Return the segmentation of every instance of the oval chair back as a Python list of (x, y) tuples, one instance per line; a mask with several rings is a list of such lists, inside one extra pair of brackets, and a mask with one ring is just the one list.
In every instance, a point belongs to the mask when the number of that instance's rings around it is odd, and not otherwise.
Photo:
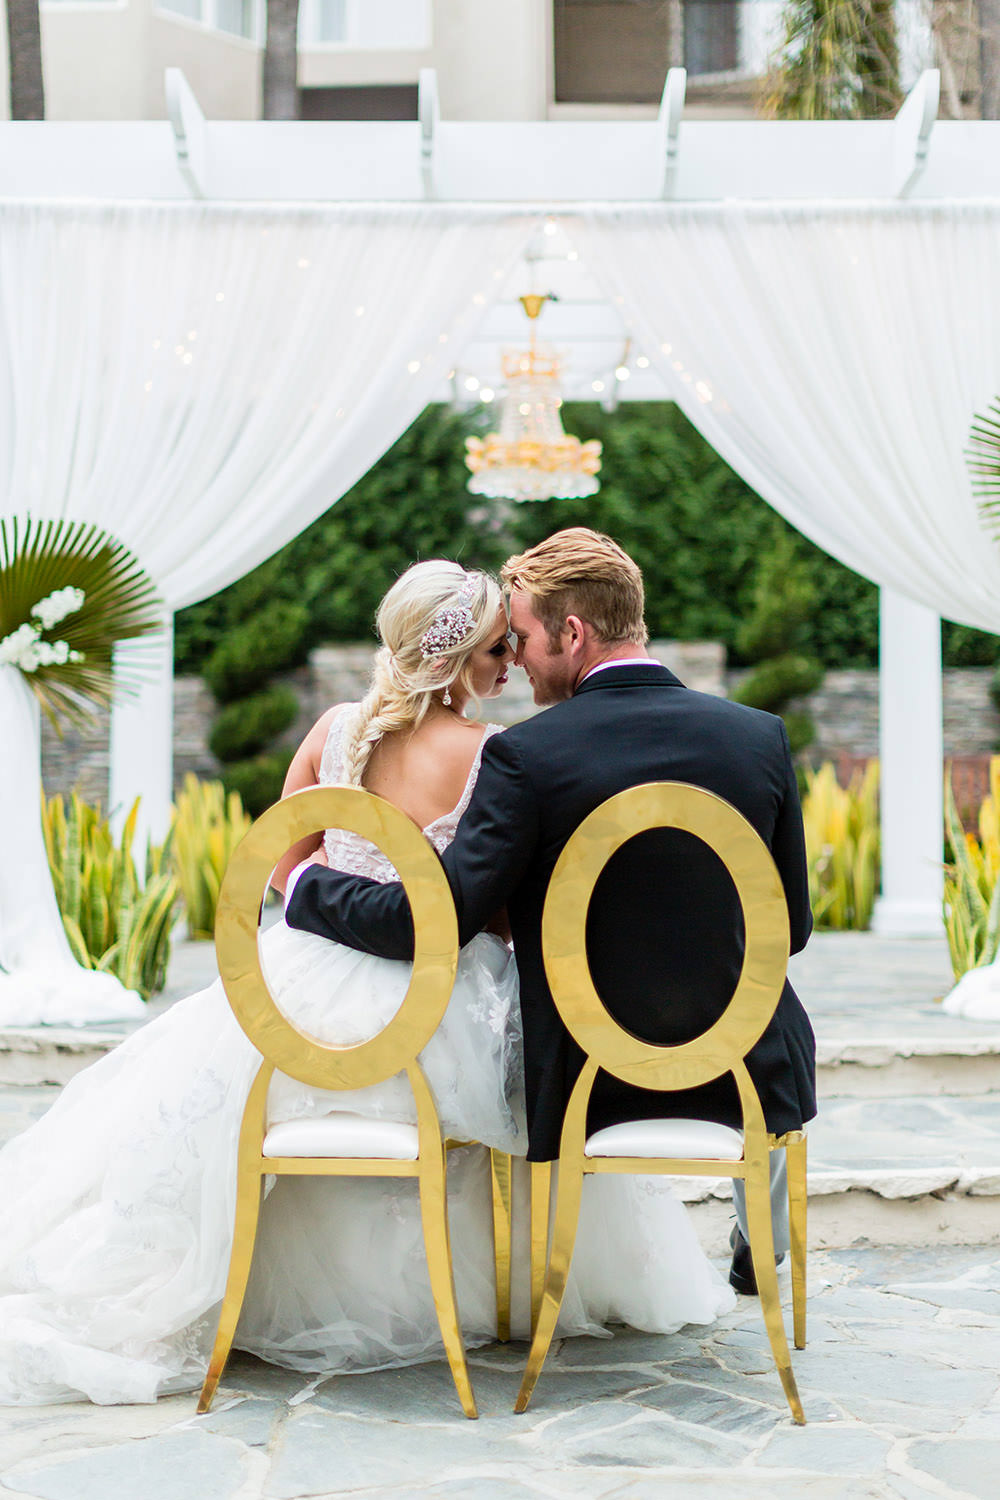
[[(533, 1223), (533, 1342), (516, 1410), (525, 1410), (555, 1329), (573, 1250), (583, 1176), (594, 1171), (734, 1176), (746, 1182), (751, 1249), (772, 1349), (794, 1417), (804, 1421), (791, 1369), (777, 1289), (768, 1188), (770, 1150), (791, 1143), (768, 1135), (759, 1097), (744, 1060), (770, 1022), (782, 994), (789, 953), (789, 921), (783, 885), (770, 853), (750, 822), (728, 802), (707, 790), (677, 781), (639, 785), (611, 797), (584, 820), (562, 850), (550, 880), (541, 925), (546, 978), (562, 1021), (586, 1056), (569, 1100), (562, 1130), (555, 1220), (546, 1270), (544, 1229)], [(727, 869), (739, 899), (745, 927), (744, 957), (736, 988), (721, 1016), (699, 1036), (679, 1044), (661, 1044), (636, 1037), (609, 1014), (593, 983), (586, 951), (587, 914), (595, 886), (608, 861), (627, 841), (648, 830), (667, 828), (690, 833), (707, 845)], [(668, 1092), (692, 1089), (730, 1073), (735, 1080), (743, 1115), (743, 1135), (711, 1122), (662, 1122), (615, 1126), (587, 1140), (587, 1109), (598, 1069), (639, 1088)], [(804, 1334), (804, 1137), (793, 1176), (794, 1180), (793, 1269), (800, 1260), (801, 1277), (796, 1277), (796, 1333)], [(534, 1218), (547, 1212), (546, 1163), (533, 1169), (545, 1185), (532, 1193)], [(685, 1138), (697, 1142), (698, 1156), (670, 1145)], [(665, 1149), (655, 1149), (658, 1133)]]
[[(199, 1413), (209, 1408), (230, 1350), (250, 1274), (264, 1176), (272, 1175), (416, 1176), (430, 1279), (445, 1348), (465, 1415), (477, 1416), (456, 1308), (446, 1210), (445, 1152), (435, 1103), (417, 1056), (439, 1027), (452, 991), (458, 959), (458, 930), (453, 898), (437, 855), (422, 833), (400, 809), (357, 787), (317, 787), (296, 792), (266, 811), (252, 826), (232, 857), (221, 887), (217, 911), (216, 944), (220, 973), (236, 1020), (263, 1058), (247, 1099), (240, 1132), (237, 1196), (232, 1254), (215, 1344), (199, 1402)], [(354, 1044), (329, 1044), (307, 1034), (279, 1008), (269, 988), (259, 950), (259, 918), (270, 874), (283, 855), (298, 841), (320, 829), (352, 831), (376, 845), (395, 867), (410, 902), (416, 940), (409, 985), (399, 1010), (375, 1036)], [(267, 1127), (267, 1091), (275, 1069), (313, 1088), (335, 1091), (362, 1089), (406, 1071), (416, 1103), (417, 1127), (334, 1115)]]

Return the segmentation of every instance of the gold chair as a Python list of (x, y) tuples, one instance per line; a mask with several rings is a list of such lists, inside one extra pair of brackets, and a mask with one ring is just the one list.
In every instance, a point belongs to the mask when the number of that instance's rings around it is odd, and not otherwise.
[[(731, 1177), (745, 1180), (751, 1254), (772, 1354), (795, 1422), (805, 1421), (791, 1366), (775, 1269), (769, 1186), (769, 1152), (783, 1147), (787, 1154), (795, 1347), (805, 1347), (806, 1147), (804, 1131), (769, 1136), (759, 1097), (743, 1059), (763, 1033), (781, 996), (789, 951), (788, 913), (780, 878), (769, 852), (749, 822), (723, 798), (684, 783), (664, 782), (634, 787), (612, 797), (587, 818), (566, 845), (553, 872), (543, 913), (542, 940), (548, 982), (561, 1019), (587, 1056), (566, 1110), (560, 1145), (554, 1221), (546, 1265), (549, 1231), (549, 1163), (532, 1164), (532, 1343), (515, 1410), (525, 1411), (539, 1376), (555, 1330), (572, 1258), (584, 1175), (602, 1172)], [(746, 936), (744, 961), (737, 987), (724, 1013), (704, 1034), (682, 1045), (659, 1045), (635, 1038), (610, 1016), (596, 992), (586, 958), (585, 935), (588, 908), (597, 879), (609, 858), (635, 834), (657, 827), (679, 828), (706, 842), (728, 869), (743, 908)], [(586, 1134), (588, 1102), (599, 1068), (632, 1085), (666, 1092), (693, 1088), (731, 1072), (736, 1082), (743, 1116), (743, 1132), (712, 1122), (676, 1119), (640, 1120)]]
[[(230, 1352), (248, 1282), (258, 1222), (263, 1178), (269, 1174), (415, 1177), (418, 1181), (424, 1238), (433, 1295), (445, 1349), (464, 1413), (477, 1417), (455, 1299), (446, 1204), (446, 1153), (434, 1100), (417, 1057), (443, 1018), (453, 986), (458, 954), (457, 923), (451, 892), (437, 857), (419, 829), (396, 807), (358, 788), (324, 787), (299, 791), (268, 810), (251, 828), (229, 864), (219, 897), (216, 942), (220, 971), (235, 1018), (263, 1058), (248, 1095), (239, 1136), (237, 1197), (231, 1260), (214, 1346), (197, 1411), (208, 1411)], [(415, 951), (409, 988), (397, 1013), (374, 1038), (350, 1047), (324, 1044), (303, 1033), (278, 1009), (265, 982), (258, 949), (258, 924), (262, 895), (275, 863), (295, 842), (317, 829), (333, 827), (353, 831), (377, 845), (397, 868), (410, 902), (415, 932)], [(267, 1102), (269, 1082), (276, 1069), (308, 1085), (328, 1090), (356, 1090), (406, 1071), (416, 1102), (417, 1126), (335, 1115), (267, 1126)]]

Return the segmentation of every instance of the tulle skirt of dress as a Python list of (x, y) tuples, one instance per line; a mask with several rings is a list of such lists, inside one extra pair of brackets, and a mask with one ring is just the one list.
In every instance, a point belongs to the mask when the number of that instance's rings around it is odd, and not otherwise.
[[(70, 1083), (44, 1118), (0, 1152), (0, 1202), (5, 1223), (0, 1258), (0, 1404), (35, 1404), (87, 1397), (98, 1403), (140, 1402), (201, 1385), (229, 1264), (236, 1180), (236, 1145), (245, 1099), (260, 1058), (233, 1019), (220, 982), (181, 1002)], [(278, 1179), (263, 1204), (253, 1269), (235, 1346), (303, 1372), (370, 1370), (436, 1356), (442, 1348), (428, 1280), (415, 1180)], [(709, 1322), (732, 1303), (732, 1293), (701, 1253), (685, 1212), (663, 1185), (651, 1179), (601, 1178), (587, 1181), (576, 1253), (560, 1333), (599, 1333), (607, 1320), (668, 1332), (687, 1322)], [(462, 950), (455, 989), (444, 1021), (422, 1057), (446, 1134), (524, 1154), (516, 972), (508, 949), (483, 934)], [(262, 945), (269, 982), (284, 1011), (321, 1040), (351, 1042), (377, 1032), (397, 1009), (408, 983), (409, 966), (357, 953), (281, 925), (265, 934)], [(486, 1343), (496, 1334), (488, 1153), (470, 1146), (449, 1155), (449, 1213), (457, 1292), (467, 1345)], [(350, 1094), (323, 1093), (277, 1075), (268, 1101), (271, 1122), (339, 1110), (412, 1122), (416, 1113), (405, 1076)]]

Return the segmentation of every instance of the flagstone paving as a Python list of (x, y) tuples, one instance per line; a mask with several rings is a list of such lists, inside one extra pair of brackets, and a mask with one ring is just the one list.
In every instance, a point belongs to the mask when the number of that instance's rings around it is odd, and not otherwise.
[(552, 1354), (527, 1415), (511, 1413), (525, 1346), (491, 1346), (470, 1356), (481, 1416), (475, 1424), (462, 1418), (444, 1362), (363, 1376), (307, 1377), (235, 1356), (210, 1415), (195, 1417), (193, 1395), (174, 1396), (149, 1407), (95, 1408), (83, 1403), (0, 1413), (0, 1495), (55, 1500), (321, 1500), (357, 1495), (362, 1500), (451, 1497), (622, 1500), (731, 1500), (737, 1496), (774, 1500), (996, 1500), (1000, 1455), (1000, 1252), (995, 1248), (937, 1247), (923, 1251), (868, 1248), (816, 1253), (811, 1260), (810, 1345), (793, 1358), (808, 1420), (803, 1429), (790, 1422), (754, 1299), (748, 1299), (711, 1329), (687, 1328), (670, 1337), (618, 1331), (613, 1339), (567, 1339)]
[[(511, 1414), (525, 1346), (493, 1346), (470, 1355), (481, 1420), (470, 1424), (461, 1415), (443, 1362), (365, 1376), (308, 1378), (236, 1355), (210, 1415), (198, 1419), (193, 1395), (171, 1397), (149, 1407), (97, 1408), (84, 1403), (0, 1412), (0, 1495), (55, 1500), (378, 1500), (474, 1496), (478, 1500), (606, 1500), (931, 1500), (994, 1500), (1000, 1493), (1000, 1243), (959, 1245), (931, 1235), (918, 1249), (863, 1245), (810, 1254), (810, 1346), (793, 1357), (809, 1425), (796, 1429), (787, 1413), (754, 1299), (747, 1299), (712, 1328), (654, 1336), (620, 1330), (612, 1340), (569, 1340), (553, 1351), (528, 1414)], [(972, 1181), (971, 1194), (1000, 1191), (1000, 1025), (952, 1020), (936, 1002), (951, 984), (944, 942), (888, 940), (869, 934), (818, 934), (792, 964), (792, 977), (816, 1024), (827, 1094), (809, 1146), (816, 1175), (859, 1168), (919, 1173), (939, 1164)], [(0, 1141), (48, 1109), (59, 1087), (23, 1081), (0, 1086)], [(166, 1002), (209, 983), (215, 970), (211, 945), (181, 944), (175, 950)], [(116, 1039), (85, 1027), (99, 1049)]]

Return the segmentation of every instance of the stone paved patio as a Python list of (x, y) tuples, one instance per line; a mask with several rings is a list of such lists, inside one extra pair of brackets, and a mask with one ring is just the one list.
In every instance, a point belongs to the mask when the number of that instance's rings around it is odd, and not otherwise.
[(95, 1408), (84, 1404), (4, 1413), (0, 1424), (0, 1494), (56, 1500), (286, 1500), (355, 1495), (361, 1500), (475, 1496), (479, 1500), (586, 1497), (628, 1500), (726, 1500), (743, 1495), (771, 1500), (926, 1500), (936, 1496), (996, 1500), (1000, 1459), (1000, 1264), (997, 1250), (937, 1247), (931, 1253), (867, 1248), (813, 1256), (810, 1343), (794, 1359), (809, 1425), (797, 1429), (788, 1417), (754, 1300), (746, 1299), (714, 1328), (658, 1337), (621, 1331), (611, 1340), (566, 1340), (550, 1360), (527, 1415), (510, 1414), (525, 1348), (493, 1346), (471, 1356), (481, 1418), (470, 1424), (459, 1413), (446, 1367), (438, 1363), (374, 1375), (310, 1379), (239, 1356), (233, 1361), (212, 1414), (197, 1419), (192, 1396), (176, 1396), (151, 1407)]
[[(1000, 1488), (1000, 1243), (954, 1245), (931, 1233), (918, 1249), (866, 1245), (811, 1253), (810, 1346), (793, 1357), (809, 1423), (797, 1429), (788, 1418), (755, 1301), (748, 1299), (713, 1328), (655, 1337), (621, 1330), (610, 1340), (568, 1340), (552, 1353), (529, 1414), (510, 1413), (525, 1348), (494, 1346), (471, 1355), (481, 1414), (478, 1424), (462, 1419), (443, 1363), (366, 1376), (312, 1379), (235, 1356), (210, 1416), (195, 1418), (193, 1395), (176, 1396), (151, 1407), (97, 1408), (84, 1404), (0, 1412), (0, 1494), (51, 1500), (311, 1500), (440, 1497), (660, 1500), (869, 1500), (995, 1500)], [(820, 934), (793, 963), (795, 981), (815, 1019), (822, 1056), (844, 1060), (862, 1043), (906, 1041), (932, 1065), (951, 1050), (979, 1071), (956, 1091), (924, 1090), (828, 1099), (812, 1138), (812, 1164), (873, 1162), (871, 1129), (895, 1169), (941, 1161), (1000, 1166), (1000, 1097), (994, 1079), (1000, 1027), (950, 1020), (935, 1002), (950, 984), (946, 955), (941, 942), (899, 943), (866, 935)], [(0, 1140), (45, 1111), (58, 1088), (20, 1085), (0, 1088)], [(182, 945), (171, 968), (170, 998), (199, 987), (212, 976), (211, 947)]]

